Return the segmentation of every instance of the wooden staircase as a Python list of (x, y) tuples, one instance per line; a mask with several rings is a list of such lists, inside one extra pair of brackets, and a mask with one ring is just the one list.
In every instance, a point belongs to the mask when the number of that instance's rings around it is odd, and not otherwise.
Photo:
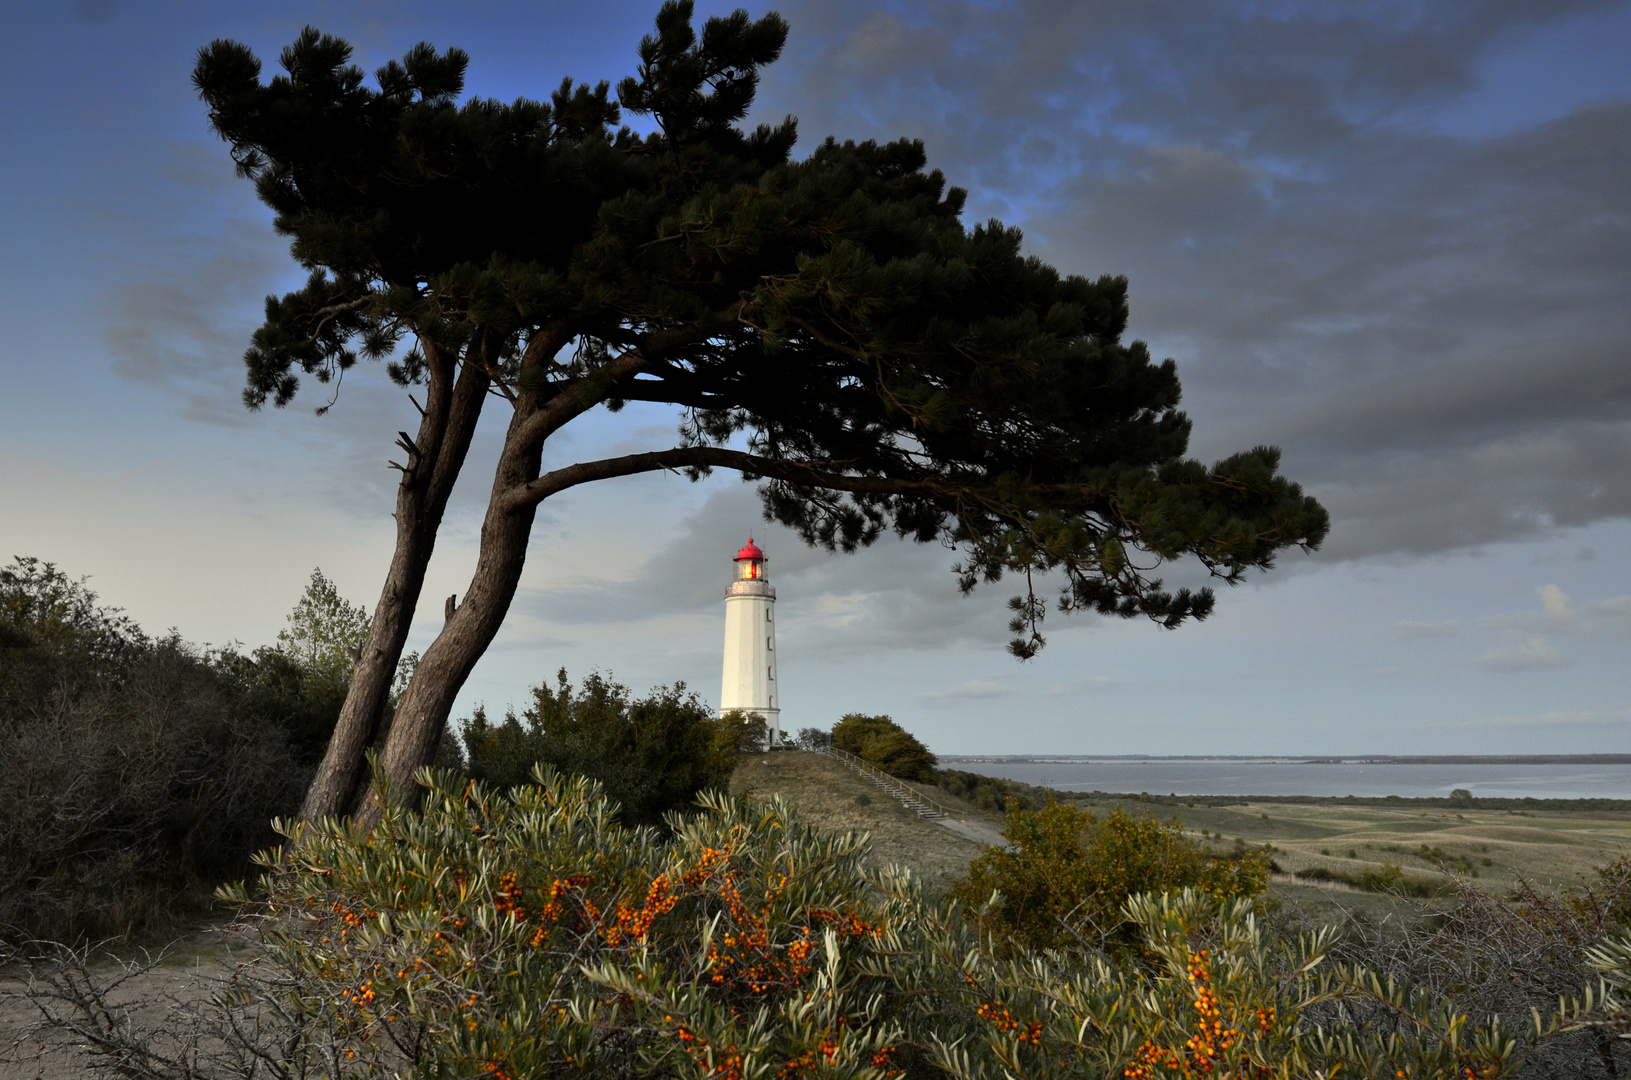
[(913, 812), (926, 819), (937, 820), (964, 816), (951, 808), (930, 799), (888, 774), (855, 755), (829, 746), (823, 752), (833, 757)]

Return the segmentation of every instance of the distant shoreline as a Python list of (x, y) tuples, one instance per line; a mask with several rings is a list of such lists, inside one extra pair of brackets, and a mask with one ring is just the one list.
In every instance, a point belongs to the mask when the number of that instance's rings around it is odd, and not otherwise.
[(957, 755), (941, 754), (936, 757), (943, 764), (986, 763), (1029, 763), (1052, 764), (1219, 762), (1250, 764), (1330, 764), (1337, 765), (1374, 764), (1401, 765), (1631, 765), (1631, 754), (1541, 755), (1144, 755)]

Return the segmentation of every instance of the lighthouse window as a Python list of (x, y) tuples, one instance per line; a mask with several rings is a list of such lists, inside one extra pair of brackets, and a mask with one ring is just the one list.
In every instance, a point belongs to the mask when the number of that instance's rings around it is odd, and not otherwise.
[(767, 635), (767, 650), (773, 650), (773, 638)]
[(774, 677), (774, 671), (773, 667), (767, 667), (767, 678), (773, 681)]

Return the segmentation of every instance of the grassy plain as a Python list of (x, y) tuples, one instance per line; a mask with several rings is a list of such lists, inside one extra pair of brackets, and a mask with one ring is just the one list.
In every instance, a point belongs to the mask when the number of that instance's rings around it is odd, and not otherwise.
[(1344, 912), (1360, 914), (1374, 922), (1420, 917), (1424, 903), (1354, 889), (1338, 882), (1318, 884), (1299, 881), (1292, 874), (1321, 867), (1335, 875), (1358, 877), (1392, 864), (1408, 877), (1431, 884), (1447, 884), (1453, 875), (1500, 896), (1522, 879), (1549, 893), (1582, 883), (1594, 868), (1631, 853), (1631, 811), (1456, 807), (1443, 800), (1398, 800), (1399, 805), (1357, 804), (1339, 800), (1251, 802), (1220, 806), (1163, 799), (1154, 804), (1100, 797), (1076, 799), (1082, 807), (1104, 813), (1117, 804), (1130, 812), (1147, 811), (1164, 819), (1177, 816), (1196, 840), (1217, 849), (1232, 848), (1238, 840), (1251, 847), (1268, 845), (1280, 870), (1270, 888), (1275, 896), (1302, 909), (1313, 922), (1327, 922)]
[[(1319, 917), (1339, 908), (1377, 919), (1421, 907), (1334, 883), (1306, 884), (1291, 876), (1297, 871), (1323, 867), (1335, 875), (1356, 877), (1392, 864), (1413, 879), (1439, 885), (1458, 875), (1494, 893), (1506, 892), (1522, 878), (1549, 892), (1578, 883), (1593, 869), (1631, 851), (1631, 810), (1457, 807), (1443, 800), (1401, 800), (1366, 804), (1335, 800), (1300, 802), (1271, 801), (1231, 804), (1091, 795), (1056, 794), (1100, 815), (1117, 806), (1130, 813), (1179, 818), (1194, 839), (1217, 850), (1268, 845), (1279, 869), (1273, 893)], [(744, 757), (732, 787), (738, 793), (783, 794), (813, 823), (832, 830), (869, 832), (878, 858), (911, 866), (933, 885), (961, 874), (980, 846), (916, 816), (826, 755), (788, 752)], [(937, 801), (963, 810), (970, 820), (1000, 830), (1002, 817), (975, 809), (937, 789), (914, 784)]]
[[(1534, 810), (1458, 808), (1442, 801), (1419, 800), (1396, 807), (1335, 802), (1273, 803), (1144, 807), (1162, 817), (1178, 816), (1196, 837), (1215, 846), (1232, 845), (1237, 838), (1249, 846), (1272, 845), (1276, 862), (1289, 872), (1319, 867), (1352, 876), (1390, 864), (1419, 879), (1440, 882), (1452, 875), (1472, 879), (1490, 891), (1503, 891), (1523, 878), (1544, 889), (1557, 889), (1578, 882), (1583, 874), (1631, 850), (1631, 812), (1599, 810)], [(1084, 808), (1108, 808), (1110, 800), (1080, 800)], [(1135, 800), (1122, 804), (1133, 810), (1141, 805)]]

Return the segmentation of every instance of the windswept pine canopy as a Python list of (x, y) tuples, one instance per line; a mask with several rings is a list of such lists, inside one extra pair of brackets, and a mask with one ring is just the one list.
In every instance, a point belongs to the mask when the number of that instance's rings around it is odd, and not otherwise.
[[(1024, 253), (1018, 229), (962, 222), (965, 193), (929, 167), (922, 142), (824, 142), (795, 160), (796, 121), (742, 130), (761, 68), (779, 56), (788, 28), (778, 15), (713, 17), (696, 33), (690, 3), (669, 0), (639, 48), (637, 72), (611, 91), (564, 80), (546, 101), (462, 101), (466, 55), (422, 44), (366, 81), (346, 43), (308, 28), (281, 56), (284, 73), (262, 83), (260, 64), (245, 46), (219, 40), (200, 53), (194, 80), (243, 174), (253, 180), (310, 279), (303, 289), (271, 300), (248, 353), (247, 405), (288, 404), (303, 374), (330, 381), (362, 357), (385, 360), (401, 384), (427, 383), (426, 421), (417, 440), (402, 432), (404, 497), (450, 486), (483, 398), (496, 393), (514, 409), (489, 508), (469, 630), (478, 656), (508, 609), (537, 503), (575, 484), (652, 470), (732, 468), (759, 482), (767, 513), (815, 544), (852, 551), (886, 531), (960, 548), (961, 587), (1024, 573), (1010, 648), (1023, 659), (1042, 645), (1036, 574), (1059, 571), (1062, 607), (1153, 618), (1169, 628), (1212, 611), (1211, 590), (1165, 589), (1155, 568), (1188, 555), (1229, 583), (1291, 546), (1317, 547), (1328, 529), (1326, 511), (1278, 472), (1278, 452), (1260, 446), (1210, 466), (1186, 458), (1190, 421), (1181, 411), (1176, 365), (1123, 338), (1129, 315), (1126, 279), (1066, 274)], [(614, 410), (630, 400), (675, 405), (680, 428), (671, 445), (540, 474), (541, 447), (551, 434), (598, 404)], [(474, 656), (439, 671), (433, 645), (420, 677), (462, 680)], [(624, 111), (650, 118), (648, 135), (620, 125)]]

